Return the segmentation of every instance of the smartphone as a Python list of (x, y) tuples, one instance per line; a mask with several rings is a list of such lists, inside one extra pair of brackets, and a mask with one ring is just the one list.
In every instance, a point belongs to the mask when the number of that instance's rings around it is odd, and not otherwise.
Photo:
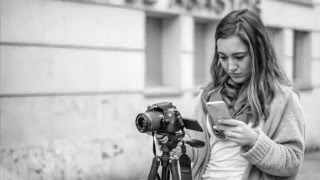
[(210, 101), (212, 102), (207, 102), (206, 104), (208, 111), (208, 112), (211, 117), (211, 119), (215, 122), (212, 124), (218, 124), (218, 120), (228, 119), (232, 119), (232, 117), (228, 108), (227, 107), (226, 103), (223, 101)]

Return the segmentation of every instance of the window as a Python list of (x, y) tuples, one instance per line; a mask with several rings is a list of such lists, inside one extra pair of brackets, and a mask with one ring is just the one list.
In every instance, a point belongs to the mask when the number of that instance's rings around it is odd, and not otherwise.
[(210, 78), (210, 67), (213, 57), (214, 53), (215, 41), (214, 35), (215, 37), (215, 31), (217, 23), (215, 22), (204, 22), (200, 20), (199, 22), (199, 20), (195, 22), (194, 39), (194, 84), (195, 88), (197, 88), (201, 86), (204, 86), (209, 82)]
[(311, 80), (311, 63), (312, 59), (311, 54), (311, 33), (309, 32), (298, 31), (294, 31), (294, 42), (293, 63), (293, 78), (295, 86), (299, 89), (303, 90), (312, 89)]
[(146, 60), (145, 83), (145, 87), (147, 88), (148, 94), (153, 93), (159, 94), (168, 93), (166, 91), (176, 91), (180, 89), (181, 83), (181, 78), (180, 71), (181, 73), (180, 56), (180, 36), (179, 32), (180, 28), (179, 19), (175, 17), (156, 17), (152, 16), (146, 18), (146, 35), (145, 39), (146, 49), (145, 55)]
[(146, 22), (146, 86), (149, 87), (154, 87), (163, 86), (162, 71), (162, 28), (163, 24), (162, 19), (158, 18), (155, 18), (147, 17)]

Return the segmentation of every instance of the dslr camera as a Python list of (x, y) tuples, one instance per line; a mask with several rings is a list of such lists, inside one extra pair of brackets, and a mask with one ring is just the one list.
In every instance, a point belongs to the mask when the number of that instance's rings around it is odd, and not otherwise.
[(162, 103), (158, 103), (148, 106), (148, 107), (145, 113), (141, 113), (137, 115), (135, 123), (138, 130), (139, 131), (143, 133), (149, 132), (153, 132), (169, 134), (174, 134), (179, 131), (185, 128), (197, 131), (202, 131), (202, 129), (196, 120), (195, 120), (184, 118), (183, 119), (179, 112), (174, 105), (170, 102), (160, 102)]
[(178, 131), (182, 129), (182, 125), (180, 121), (181, 121), (182, 118), (180, 114), (176, 109), (177, 108), (171, 104), (173, 103), (167, 102), (164, 102), (155, 104), (148, 106), (147, 112), (138, 114), (137, 118), (136, 119), (136, 126), (139, 131), (143, 133), (149, 132), (156, 131), (160, 133), (168, 133), (173, 134)]

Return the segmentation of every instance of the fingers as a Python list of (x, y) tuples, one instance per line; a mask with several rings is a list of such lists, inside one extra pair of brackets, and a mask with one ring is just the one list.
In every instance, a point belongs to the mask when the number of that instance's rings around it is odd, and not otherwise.
[(239, 130), (237, 129), (239, 128), (230, 126), (222, 125), (217, 125), (212, 127), (216, 130), (227, 131), (232, 131), (236, 132)]
[(231, 141), (240, 145), (254, 145), (258, 138), (258, 133), (251, 133), (255, 131), (253, 130), (246, 124), (244, 122), (231, 119), (229, 120), (223, 120), (224, 123), (220, 123), (213, 127), (216, 130), (223, 131), (226, 137), (226, 141), (227, 140)]
[(222, 125), (234, 126), (238, 126), (243, 124), (244, 122), (238, 120), (232, 119), (225, 119), (221, 120), (218, 120), (218, 123)]
[(241, 134), (237, 133), (238, 132), (228, 131), (224, 131), (225, 137), (226, 140), (231, 141), (238, 144), (241, 144), (243, 140), (242, 141)]
[(237, 144), (241, 144), (241, 141), (237, 138), (230, 137), (226, 137), (226, 140), (233, 142)]
[(238, 139), (239, 138), (239, 134), (232, 131), (224, 131), (225, 136), (228, 138), (233, 138)]

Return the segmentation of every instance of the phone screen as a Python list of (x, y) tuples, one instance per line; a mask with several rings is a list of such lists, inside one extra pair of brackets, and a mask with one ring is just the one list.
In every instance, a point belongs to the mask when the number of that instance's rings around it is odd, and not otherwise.
[(231, 119), (232, 117), (228, 108), (227, 107), (225, 102), (223, 101), (210, 101), (212, 102), (207, 102), (206, 104), (208, 111), (208, 112), (215, 124), (219, 123), (216, 121), (226, 119)]

